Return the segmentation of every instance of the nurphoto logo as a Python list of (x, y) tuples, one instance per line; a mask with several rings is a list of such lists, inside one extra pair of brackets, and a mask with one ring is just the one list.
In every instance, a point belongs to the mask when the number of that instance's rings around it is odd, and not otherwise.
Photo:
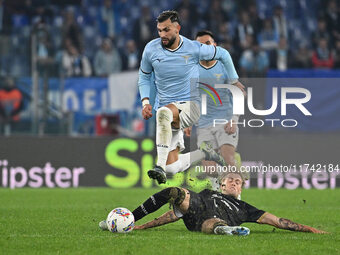
[[(311, 94), (309, 90), (305, 88), (295, 87), (281, 87), (280, 91), (281, 95), (281, 100), (280, 104), (281, 112), (281, 116), (287, 116), (287, 105), (293, 105), (299, 109), (305, 116), (310, 116), (313, 114), (303, 105), (311, 100)], [(212, 119), (214, 128), (217, 125), (223, 125), (228, 123), (235, 124), (252, 127), (262, 127), (266, 123), (267, 123), (274, 127), (276, 123), (280, 123), (282, 127), (295, 127), (298, 125), (298, 121), (294, 119), (271, 119), (254, 119), (244, 120), (236, 123), (226, 119)], [(272, 114), (278, 109), (279, 97), (277, 86), (272, 88), (272, 103), (270, 109), (256, 109), (253, 100), (253, 87), (247, 87), (247, 106), (250, 112), (258, 116), (267, 116)], [(245, 115), (245, 96), (240, 88), (236, 86), (227, 84), (215, 84), (214, 87), (227, 89), (231, 92), (233, 99), (233, 115)], [(207, 94), (201, 94), (201, 114), (204, 115), (211, 114), (213, 118), (213, 113), (207, 113)], [(212, 94), (207, 89), (203, 89), (213, 100), (216, 106), (216, 102)], [(213, 87), (209, 86), (209, 89), (213, 91), (220, 101), (219, 95)], [(300, 94), (304, 97), (292, 98), (292, 94)]]

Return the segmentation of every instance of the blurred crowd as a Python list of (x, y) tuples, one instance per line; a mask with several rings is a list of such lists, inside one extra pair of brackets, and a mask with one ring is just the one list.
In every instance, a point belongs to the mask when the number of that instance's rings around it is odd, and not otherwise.
[[(333, 69), (340, 68), (340, 3), (336, 0), (212, 0), (183, 0), (179, 1), (151, 0), (0, 0), (0, 75), (28, 76), (31, 74), (32, 50), (36, 52), (38, 70), (50, 76), (95, 76), (102, 77), (122, 71), (138, 69), (142, 51), (146, 43), (157, 36), (155, 19), (162, 10), (173, 9), (178, 10), (181, 20), (181, 34), (193, 39), (198, 30), (207, 29), (215, 34), (218, 44), (230, 51), (240, 76), (255, 77), (263, 76), (269, 68), (281, 70), (296, 68), (320, 68)], [(32, 36), (36, 37), (35, 49), (32, 49)]]

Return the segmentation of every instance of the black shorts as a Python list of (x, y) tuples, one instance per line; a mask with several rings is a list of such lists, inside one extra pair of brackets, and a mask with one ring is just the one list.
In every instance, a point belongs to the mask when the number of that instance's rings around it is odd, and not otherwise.
[(206, 204), (205, 204), (201, 195), (195, 192), (189, 190), (190, 194), (190, 199), (189, 206), (188, 210), (186, 214), (184, 214), (182, 218), (186, 227), (189, 231), (201, 231), (201, 229), (202, 225), (205, 220), (215, 217), (207, 210)]

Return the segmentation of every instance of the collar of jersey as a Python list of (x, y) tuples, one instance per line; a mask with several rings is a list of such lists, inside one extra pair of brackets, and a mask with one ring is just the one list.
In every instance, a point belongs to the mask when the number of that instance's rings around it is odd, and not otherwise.
[(174, 52), (178, 50), (183, 44), (183, 39), (181, 35), (180, 36), (180, 43), (178, 47), (172, 50), (165, 47), (162, 47), (165, 49), (171, 52)]
[(215, 67), (218, 62), (217, 60), (212, 66), (208, 67), (207, 67), (203, 65), (199, 62), (199, 65), (205, 69), (208, 70), (214, 67), (214, 65)]

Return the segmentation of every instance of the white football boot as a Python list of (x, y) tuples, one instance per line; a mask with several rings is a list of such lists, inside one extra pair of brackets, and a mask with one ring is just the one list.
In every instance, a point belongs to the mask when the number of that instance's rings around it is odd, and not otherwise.
[(214, 233), (220, 235), (232, 235), (245, 236), (250, 234), (250, 230), (248, 228), (240, 226), (232, 226), (234, 227), (228, 226), (218, 226), (214, 228)]
[(99, 224), (99, 228), (104, 231), (107, 230), (108, 230), (108, 229), (107, 225), (106, 220), (102, 220), (104, 221), (100, 221)]

